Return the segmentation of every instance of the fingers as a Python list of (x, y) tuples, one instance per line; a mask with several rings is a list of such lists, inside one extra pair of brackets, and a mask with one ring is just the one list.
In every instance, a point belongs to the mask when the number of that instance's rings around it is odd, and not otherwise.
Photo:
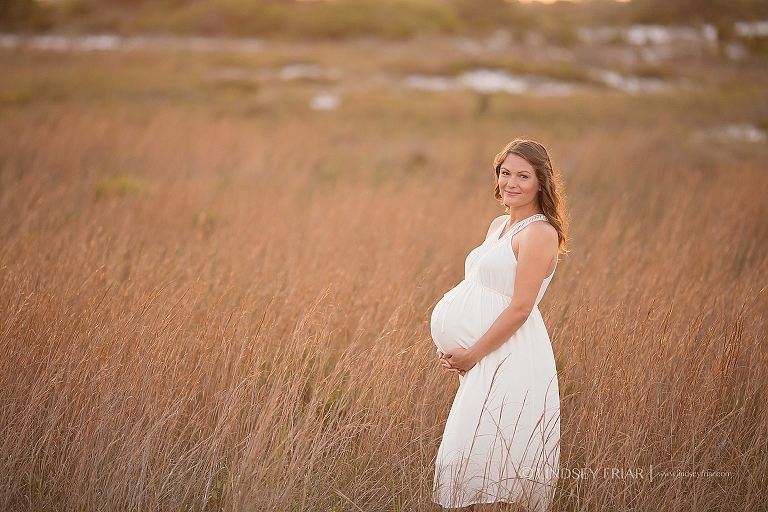
[(456, 373), (461, 376), (464, 376), (467, 372), (458, 368), (450, 366), (450, 363), (446, 362), (443, 362), (442, 365), (444, 369), (452, 373)]
[(466, 371), (453, 366), (449, 360), (452, 356), (451, 352), (445, 353), (438, 349), (436, 353), (442, 367), (451, 372), (456, 373), (462, 376), (466, 375)]

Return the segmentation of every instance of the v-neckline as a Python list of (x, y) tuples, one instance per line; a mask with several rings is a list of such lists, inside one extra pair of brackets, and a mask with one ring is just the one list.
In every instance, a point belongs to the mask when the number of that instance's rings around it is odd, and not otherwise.
[(519, 221), (512, 226), (510, 228), (505, 234), (504, 229), (509, 222), (509, 218), (508, 220), (502, 224), (502, 228), (500, 234), (496, 237), (496, 241), (500, 241), (504, 239), (509, 233), (514, 231), (517, 226), (526, 221), (530, 219), (542, 215), (543, 217), (543, 214), (538, 213), (533, 215)]

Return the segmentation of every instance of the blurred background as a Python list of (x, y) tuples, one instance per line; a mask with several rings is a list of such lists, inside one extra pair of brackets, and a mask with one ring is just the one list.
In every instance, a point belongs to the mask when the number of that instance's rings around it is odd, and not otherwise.
[[(734, 23), (764, 20), (768, 14), (768, 7), (763, 0), (715, 0), (705, 1), (683, 0), (601, 0), (574, 2), (563, 1), (447, 0), (341, 0), (328, 1), (261, 0), (6, 0), (0, 8), (0, 21), (4, 30), (51, 30), (59, 32), (110, 32), (125, 35), (150, 31), (190, 34), (293, 38), (347, 38), (364, 35), (399, 39), (421, 34), (486, 34), (496, 29), (508, 29), (520, 35), (536, 32), (548, 43), (571, 46), (583, 38), (577, 33), (580, 26), (626, 25), (635, 23), (669, 25), (692, 25), (713, 24), (723, 40), (765, 38), (764, 29), (750, 34), (750, 29), (734, 27)], [(596, 38), (605, 43), (613, 39), (607, 32)]]
[(436, 510), (430, 498), (436, 451), (458, 382), (438, 367), (428, 327), (436, 300), (462, 279), (464, 259), (503, 209), (493, 198), (493, 156), (510, 140), (524, 135), (544, 143), (565, 182), (572, 240), (540, 305), (552, 342), (561, 390), (561, 470), (554, 511), (764, 510), (768, 465), (768, 316), (768, 2), (761, 0), (652, 0), (527, 3), (499, 0), (0, 0), (0, 510)]

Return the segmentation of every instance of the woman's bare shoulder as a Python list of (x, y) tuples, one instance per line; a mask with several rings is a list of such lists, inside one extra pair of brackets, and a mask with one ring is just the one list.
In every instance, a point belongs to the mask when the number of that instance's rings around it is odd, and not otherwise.
[(501, 225), (508, 219), (508, 215), (501, 215), (493, 220), (491, 223), (488, 231), (486, 237), (487, 238)]
[(529, 240), (537, 244), (550, 245), (558, 246), (558, 233), (555, 227), (548, 222), (539, 222), (531, 222), (521, 233), (524, 239)]

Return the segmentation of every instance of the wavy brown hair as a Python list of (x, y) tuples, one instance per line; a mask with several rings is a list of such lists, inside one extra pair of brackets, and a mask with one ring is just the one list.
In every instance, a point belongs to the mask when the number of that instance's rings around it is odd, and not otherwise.
[(515, 139), (506, 145), (496, 156), (494, 160), (495, 178), (495, 197), (503, 204), (503, 198), (500, 192), (499, 181), (500, 167), (508, 154), (512, 153), (526, 160), (533, 168), (539, 181), (541, 188), (538, 198), (540, 208), (550, 223), (557, 230), (559, 242), (558, 248), (560, 253), (567, 253), (568, 233), (568, 220), (565, 209), (563, 190), (563, 182), (559, 173), (555, 171), (546, 148), (540, 143), (526, 139)]

